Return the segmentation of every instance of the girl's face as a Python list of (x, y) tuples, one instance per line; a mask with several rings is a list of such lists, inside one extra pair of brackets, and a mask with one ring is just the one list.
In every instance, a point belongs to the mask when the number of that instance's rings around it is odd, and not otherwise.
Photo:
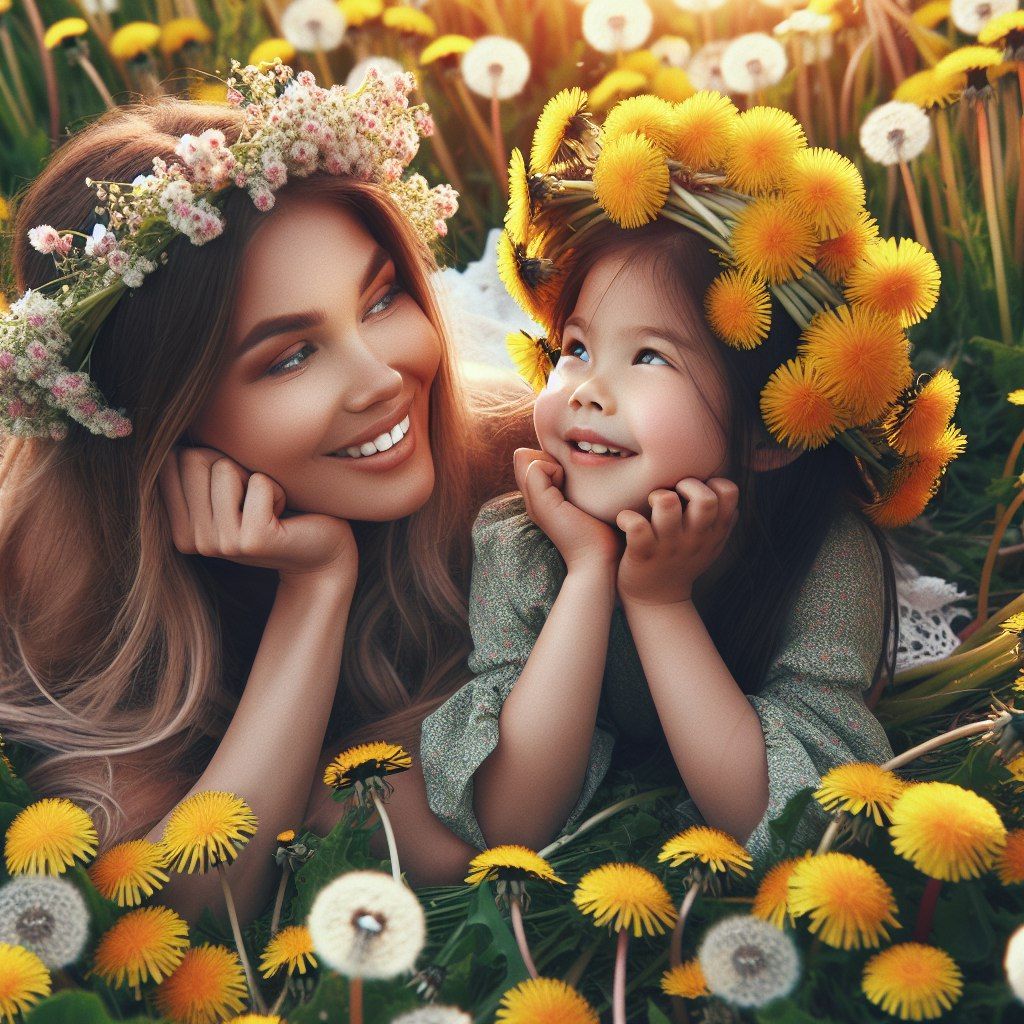
[[(566, 498), (589, 514), (611, 525), (622, 509), (650, 514), (649, 493), (658, 488), (672, 488), (685, 477), (707, 478), (726, 474), (727, 441), (712, 411), (725, 412), (726, 394), (704, 342), (667, 301), (646, 260), (626, 262), (626, 256), (614, 253), (600, 259), (586, 277), (574, 309), (564, 325), (560, 357), (535, 405), (534, 420), (539, 443), (564, 468)], [(620, 448), (622, 455), (597, 454), (579, 449), (580, 442)]]
[(389, 521), (409, 515), (423, 505), (433, 490), (434, 470), (428, 430), (429, 392), (441, 358), (441, 341), (426, 314), (396, 276), (396, 266), (355, 214), (323, 200), (300, 200), (276, 208), (259, 227), (247, 249), (239, 291), (228, 332), (229, 362), (189, 433), (199, 444), (218, 449), (251, 471), (265, 473), (283, 486), (290, 509), (360, 520)]

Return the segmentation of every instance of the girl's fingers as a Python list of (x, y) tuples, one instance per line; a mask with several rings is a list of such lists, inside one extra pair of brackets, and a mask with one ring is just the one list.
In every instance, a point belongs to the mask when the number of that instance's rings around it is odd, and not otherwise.
[(524, 483), (527, 470), (532, 462), (543, 456), (543, 451), (527, 448), (517, 448), (513, 454), (514, 475), (520, 490), (524, 488)]
[(738, 511), (739, 489), (735, 482), (726, 478), (713, 477), (707, 481), (707, 486), (718, 495), (719, 518), (723, 526), (732, 526)]
[(663, 489), (657, 489), (650, 494), (648, 500), (652, 510), (651, 522), (655, 535), (659, 541), (670, 541), (679, 535), (682, 531), (682, 519), (683, 511), (678, 494), (674, 491)]
[(696, 478), (685, 478), (676, 485), (675, 491), (688, 500), (684, 512), (684, 520), (687, 528), (698, 533), (703, 533), (713, 528), (718, 512), (718, 495), (704, 483)]
[(623, 510), (616, 518), (616, 524), (626, 535), (627, 551), (637, 558), (644, 559), (651, 557), (655, 551), (657, 542), (650, 522), (643, 516), (631, 510)]

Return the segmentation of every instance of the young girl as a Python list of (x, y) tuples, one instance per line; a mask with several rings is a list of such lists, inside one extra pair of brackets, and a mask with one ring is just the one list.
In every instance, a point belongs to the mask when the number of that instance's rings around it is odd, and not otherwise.
[[(534, 421), (541, 450), (518, 449), (514, 462), (521, 491), (486, 505), (475, 521), (470, 613), (473, 679), (423, 721), (421, 750), (430, 806), (452, 830), (477, 847), (515, 841), (537, 848), (577, 824), (614, 757), (630, 758), (666, 742), (685, 789), (674, 824), (708, 823), (735, 835), (761, 863), (772, 845), (768, 824), (794, 793), (840, 762), (891, 758), (889, 741), (864, 699), (895, 649), (894, 579), (884, 539), (858, 508), (869, 495), (852, 455), (835, 443), (810, 451), (783, 448), (765, 431), (757, 398), (770, 372), (795, 350), (796, 326), (777, 307), (768, 339), (751, 352), (732, 349), (713, 335), (702, 314), (702, 298), (720, 266), (701, 238), (663, 219), (626, 233), (610, 223), (589, 231), (577, 247), (554, 313), (552, 337), (561, 343), (557, 363), (535, 404)], [(798, 836), (810, 843), (823, 816), (810, 810)]]
[[(133, 433), (112, 440), (72, 423), (65, 439), (12, 436), (0, 441), (0, 722), (4, 738), (38, 753), (25, 775), (36, 796), (69, 796), (93, 814), (104, 848), (123, 839), (158, 836), (176, 801), (198, 790), (227, 789), (250, 801), (261, 827), (231, 869), (241, 917), (250, 920), (273, 893), (275, 835), (305, 821), (326, 834), (341, 813), (321, 779), (324, 762), (352, 743), (381, 738), (415, 747), (422, 715), (464, 680), (469, 524), (483, 500), (511, 486), (511, 449), (528, 435), (494, 389), (466, 393), (430, 285), (434, 259), (408, 217), (379, 183), (321, 172), (290, 177), (267, 214), (239, 187), (224, 199), (225, 230), (201, 247), (175, 237), (166, 262), (120, 300), (100, 325), (89, 372), (109, 402), (127, 409)], [(112, 109), (62, 146), (18, 202), (12, 256), (18, 289), (39, 288), (59, 274), (53, 258), (30, 247), (27, 232), (40, 223), (94, 233), (96, 196), (84, 179), (129, 182), (152, 169), (155, 156), (172, 162), (180, 139), (217, 129), (233, 144), (244, 122), (242, 109), (166, 98)], [(394, 823), (413, 880), (439, 882), (461, 878), (470, 849), (441, 827), (426, 807), (421, 776), (414, 770), (396, 780)], [(190, 918), (217, 897), (215, 876), (176, 876), (160, 896)], [(347, 449), (369, 441), (373, 451), (356, 460)]]

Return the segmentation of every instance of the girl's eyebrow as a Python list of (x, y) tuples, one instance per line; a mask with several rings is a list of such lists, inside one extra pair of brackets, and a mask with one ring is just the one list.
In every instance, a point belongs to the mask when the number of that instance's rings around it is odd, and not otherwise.
[[(660, 325), (640, 325), (630, 329), (628, 335), (637, 338), (653, 335), (671, 342), (679, 348), (684, 349), (692, 347), (691, 339), (670, 328)], [(564, 328), (574, 326), (585, 329), (582, 317), (574, 315), (565, 321)]]

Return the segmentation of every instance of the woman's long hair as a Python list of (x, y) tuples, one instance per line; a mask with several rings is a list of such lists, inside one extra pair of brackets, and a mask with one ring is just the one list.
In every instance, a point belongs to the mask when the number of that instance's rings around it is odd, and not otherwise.
[[(221, 560), (177, 553), (157, 485), (160, 468), (205, 402), (227, 356), (225, 339), (246, 244), (263, 216), (238, 188), (225, 201), (226, 230), (201, 248), (179, 236), (168, 248), (168, 263), (123, 297), (98, 331), (90, 373), (112, 405), (125, 407), (134, 424), (130, 438), (109, 441), (73, 424), (67, 440), (9, 438), (0, 456), (0, 725), (5, 737), (39, 752), (26, 775), (36, 794), (69, 796), (94, 813), (104, 845), (147, 833), (199, 777), (238, 703), (273, 601), (277, 573)], [(434, 258), (381, 188), (349, 178), (317, 174), (290, 180), (281, 193), (330, 200), (350, 208), (394, 258), (399, 275), (442, 338), (442, 359), (430, 393), (430, 442), (442, 460), (431, 497), (417, 513), (390, 523), (353, 523), (360, 551), (359, 577), (346, 632), (339, 691), (327, 735), (341, 743), (374, 736), (414, 744), (421, 717), (466, 678), (469, 524), (481, 498), (469, 469), (483, 442), (472, 429), (447, 330), (429, 280)], [(42, 223), (91, 230), (95, 197), (84, 178), (124, 182), (151, 170), (154, 156), (172, 162), (179, 137), (217, 127), (234, 143), (243, 118), (235, 108), (162, 97), (109, 110), (58, 150), (18, 202), (13, 251), (17, 289), (38, 288), (57, 274), (53, 262), (27, 245), (27, 228)]]
[(716, 646), (744, 692), (755, 693), (761, 686), (780, 640), (785, 620), (830, 526), (843, 508), (853, 511), (867, 524), (878, 546), (883, 570), (882, 649), (874, 669), (874, 683), (885, 683), (894, 671), (899, 625), (894, 568), (884, 535), (861, 510), (872, 495), (854, 457), (837, 442), (806, 452), (782, 468), (760, 473), (750, 467), (756, 443), (769, 439), (759, 411), (759, 395), (774, 368), (795, 355), (800, 335), (795, 324), (773, 297), (771, 332), (758, 348), (743, 351), (725, 344), (712, 333), (703, 313), (703, 295), (722, 267), (701, 237), (661, 218), (628, 232), (609, 222), (588, 230), (573, 246), (574, 253), (556, 302), (552, 338), (557, 344), (563, 326), (573, 310), (587, 274), (599, 259), (613, 252), (624, 257), (623, 266), (640, 262), (654, 273), (667, 305), (682, 317), (686, 329), (704, 343), (729, 399), (725, 412), (707, 405), (727, 441), (727, 464), (740, 492), (740, 518), (736, 527), (738, 549), (732, 567), (717, 580), (712, 593), (704, 595), (701, 611)]

